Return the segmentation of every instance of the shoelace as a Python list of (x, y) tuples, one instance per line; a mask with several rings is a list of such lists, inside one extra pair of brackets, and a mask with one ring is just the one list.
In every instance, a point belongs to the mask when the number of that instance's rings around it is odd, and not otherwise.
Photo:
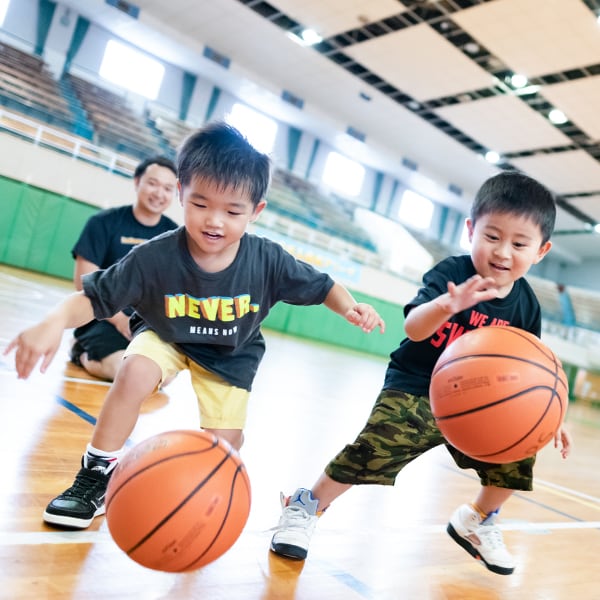
[(286, 527), (284, 528), (295, 527), (305, 529), (307, 525), (309, 525), (311, 521), (311, 516), (305, 510), (300, 507), (293, 506), (289, 506), (283, 509), (279, 525), (279, 527)]
[(484, 538), (486, 545), (491, 548), (489, 549), (496, 550), (504, 547), (503, 537), (500, 530), (497, 526), (489, 525), (480, 527), (477, 531), (477, 535), (483, 540)]
[(73, 497), (80, 498), (95, 494), (99, 486), (104, 483), (95, 478), (80, 472), (76, 476), (73, 485), (60, 495), (64, 497)]

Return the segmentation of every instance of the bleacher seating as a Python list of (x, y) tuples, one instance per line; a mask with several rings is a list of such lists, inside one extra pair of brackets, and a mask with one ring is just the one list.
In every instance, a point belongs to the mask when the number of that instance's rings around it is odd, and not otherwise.
[(147, 117), (164, 139), (168, 145), (174, 152), (188, 135), (193, 132), (196, 128), (172, 115), (155, 107), (150, 107), (147, 113)]
[(6, 107), (59, 128), (71, 131), (73, 124), (73, 118), (67, 102), (61, 94), (59, 87), (43, 60), (38, 57), (24, 52), (4, 43), (0, 43), (0, 102)]
[(94, 128), (96, 142), (122, 152), (142, 158), (161, 151), (159, 141), (148, 128), (142, 115), (138, 114), (128, 103), (125, 97), (111, 91), (72, 74), (67, 74), (65, 78), (73, 88)]
[(543, 318), (562, 323), (564, 318), (562, 306), (560, 300), (558, 287), (556, 283), (550, 280), (528, 275), (527, 280), (533, 289), (537, 297), (541, 307)]
[(353, 222), (353, 216), (331, 196), (319, 191), (315, 185), (288, 172), (281, 170), (276, 170), (274, 174), (270, 193), (268, 199), (276, 210), (293, 217), (331, 236), (336, 236), (373, 252), (377, 249), (366, 232), (359, 226)]
[(574, 309), (576, 325), (580, 327), (596, 331), (600, 331), (600, 304), (598, 292), (570, 286), (566, 289)]

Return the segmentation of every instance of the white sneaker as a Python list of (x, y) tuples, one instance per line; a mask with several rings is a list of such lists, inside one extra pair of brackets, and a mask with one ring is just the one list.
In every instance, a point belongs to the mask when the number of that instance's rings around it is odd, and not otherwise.
[(453, 514), (447, 527), (448, 534), (471, 555), (481, 562), (492, 572), (505, 575), (513, 573), (515, 567), (514, 560), (505, 547), (501, 530), (495, 524), (495, 514), (489, 517), (483, 521), (478, 513), (468, 505), (464, 504), (457, 508)]
[(275, 553), (281, 556), (297, 560), (303, 560), (307, 557), (308, 547), (318, 519), (317, 512), (318, 500), (314, 499), (310, 490), (300, 488), (288, 498), (281, 495), (282, 513), (277, 529), (272, 538), (270, 549)]

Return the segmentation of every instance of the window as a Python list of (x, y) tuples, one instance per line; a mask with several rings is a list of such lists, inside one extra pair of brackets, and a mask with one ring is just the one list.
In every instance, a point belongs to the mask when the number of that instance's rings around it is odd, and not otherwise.
[(164, 66), (156, 60), (141, 52), (114, 40), (110, 40), (107, 44), (99, 72), (100, 76), (115, 84), (141, 95), (151, 100), (155, 100), (158, 95), (165, 71)]
[(331, 151), (327, 157), (322, 178), (322, 182), (328, 186), (347, 196), (356, 196), (360, 193), (365, 175), (365, 168), (360, 164), (336, 152)]
[(239, 130), (258, 151), (265, 153), (271, 153), (273, 149), (277, 132), (277, 122), (269, 117), (243, 104), (236, 103), (229, 114), (226, 118), (227, 123)]
[(398, 219), (401, 221), (414, 228), (424, 230), (429, 228), (432, 220), (434, 209), (434, 205), (432, 201), (425, 197), (410, 190), (407, 190), (403, 193), (398, 212)]
[(0, 0), (0, 26), (2, 26), (4, 22), (10, 2), (10, 0)]

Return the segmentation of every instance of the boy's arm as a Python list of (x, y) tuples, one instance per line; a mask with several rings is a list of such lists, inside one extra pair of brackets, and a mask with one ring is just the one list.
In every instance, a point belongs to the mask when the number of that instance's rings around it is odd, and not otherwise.
[(361, 328), (364, 332), (369, 333), (378, 326), (382, 334), (385, 330), (385, 324), (383, 320), (371, 305), (364, 303), (357, 303), (347, 289), (340, 284), (336, 282), (330, 290), (325, 299), (323, 304), (329, 309), (345, 318), (348, 322)]
[(475, 275), (459, 285), (449, 282), (447, 292), (427, 302), (414, 307), (406, 317), (404, 326), (406, 334), (412, 341), (421, 341), (429, 337), (453, 315), (478, 303), (490, 300), (497, 297), (497, 290), (493, 278), (483, 278), (479, 275)]
[(15, 348), (15, 364), (18, 377), (24, 379), (29, 376), (39, 359), (43, 358), (40, 371), (44, 373), (59, 348), (64, 330), (84, 325), (95, 317), (90, 299), (80, 291), (69, 296), (46, 316), (40, 323), (23, 331), (12, 340), (4, 351), (5, 355)]

